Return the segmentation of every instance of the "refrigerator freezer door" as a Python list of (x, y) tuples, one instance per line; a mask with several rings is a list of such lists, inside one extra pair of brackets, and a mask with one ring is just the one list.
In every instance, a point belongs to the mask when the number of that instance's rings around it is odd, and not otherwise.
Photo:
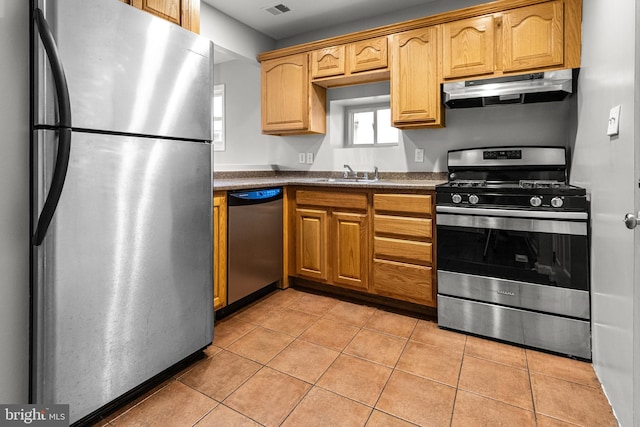
[[(146, 135), (164, 136), (197, 140), (211, 140), (212, 45), (210, 40), (116, 0), (39, 0), (40, 4), (57, 46), (68, 84), (73, 128)], [(50, 67), (41, 42), (36, 33), (36, 92), (35, 125), (57, 125), (56, 98)]]
[[(69, 168), (64, 189), (50, 228), (41, 247), (35, 247), (35, 353), (35, 403), (70, 403), (71, 423), (82, 418), (150, 378), (211, 343), (213, 335), (212, 282), (212, 188), (210, 178), (211, 144), (73, 132)], [(55, 150), (55, 131), (39, 130), (36, 134), (39, 165), (36, 175), (38, 205), (45, 199)]]

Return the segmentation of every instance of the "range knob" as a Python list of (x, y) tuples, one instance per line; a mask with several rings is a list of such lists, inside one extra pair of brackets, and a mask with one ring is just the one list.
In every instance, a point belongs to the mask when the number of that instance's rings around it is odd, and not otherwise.
[(537, 207), (541, 206), (542, 202), (542, 199), (538, 196), (534, 196), (530, 198), (530, 205), (533, 207)]
[(559, 208), (563, 206), (564, 201), (559, 197), (553, 197), (551, 200), (551, 206), (555, 208)]
[(459, 194), (454, 194), (453, 193), (452, 198), (453, 203), (460, 203), (462, 200), (462, 196)]
[(474, 205), (478, 203), (479, 199), (477, 195), (473, 194), (471, 194), (470, 196), (469, 194), (468, 200), (470, 204), (474, 204)]

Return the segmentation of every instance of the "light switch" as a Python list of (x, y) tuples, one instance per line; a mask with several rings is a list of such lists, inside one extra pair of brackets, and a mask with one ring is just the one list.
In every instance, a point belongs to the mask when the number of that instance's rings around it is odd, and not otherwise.
[(611, 108), (608, 122), (607, 135), (610, 136), (614, 136), (619, 134), (619, 121), (620, 117), (621, 105), (618, 105), (612, 108)]
[(424, 149), (420, 148), (416, 148), (418, 149), (415, 149), (414, 161), (417, 162), (424, 162)]
[(299, 153), (299, 163), (300, 163), (304, 164), (306, 160), (305, 153)]

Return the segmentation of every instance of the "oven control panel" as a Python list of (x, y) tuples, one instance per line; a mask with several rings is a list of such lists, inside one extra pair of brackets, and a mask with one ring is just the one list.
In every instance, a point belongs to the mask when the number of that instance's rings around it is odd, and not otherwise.
[(522, 150), (511, 149), (513, 150), (489, 150), (483, 151), (483, 160), (507, 160), (522, 159)]
[(454, 192), (449, 193), (437, 192), (436, 197), (436, 204), (440, 205), (476, 207), (490, 208), (494, 207), (522, 209), (538, 209), (562, 211), (567, 210), (586, 210), (586, 200), (584, 196), (546, 195), (530, 195), (522, 194), (518, 195), (510, 194)]

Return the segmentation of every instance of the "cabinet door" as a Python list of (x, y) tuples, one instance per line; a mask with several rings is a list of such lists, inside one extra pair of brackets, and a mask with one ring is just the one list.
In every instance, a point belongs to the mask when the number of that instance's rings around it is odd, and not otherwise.
[(490, 74), (494, 72), (495, 56), (494, 18), (490, 16), (484, 16), (443, 24), (443, 77), (447, 79)]
[(332, 216), (332, 251), (333, 255), (332, 268), (333, 274), (332, 283), (362, 290), (368, 290), (368, 245), (367, 214), (337, 212), (333, 211)]
[(394, 35), (392, 45), (391, 97), (393, 125), (399, 127), (421, 124), (440, 125), (440, 96), (438, 72), (439, 67), (437, 42), (438, 32), (437, 26), (404, 32)]
[(195, 33), (199, 33), (200, 24), (199, 13), (199, 0), (119, 0), (145, 11), (183, 27)]
[(262, 62), (262, 123), (263, 131), (283, 131), (304, 130), (308, 128), (308, 73), (307, 54), (300, 54)]
[(326, 210), (316, 209), (304, 209), (298, 208), (296, 211), (296, 274), (302, 276), (318, 280), (324, 281), (328, 278), (327, 269), (327, 259), (328, 215)]
[(383, 68), (387, 68), (388, 64), (388, 47), (387, 36), (378, 38), (355, 42), (349, 45), (349, 73), (355, 73)]
[(434, 290), (432, 282), (433, 276), (433, 272), (431, 267), (410, 264), (384, 260), (375, 259), (373, 265), (373, 277), (372, 292), (388, 297), (425, 305), (435, 306)]
[(226, 195), (214, 196), (213, 203), (213, 229), (214, 233), (213, 240), (213, 278), (214, 310), (224, 307), (227, 301), (226, 294), (227, 287), (226, 278), (226, 222)]
[(503, 47), (504, 51), (503, 68), (505, 72), (546, 67), (563, 64), (564, 57), (563, 24), (563, 2), (557, 1), (520, 8), (503, 14)]
[(181, 0), (131, 0), (133, 6), (165, 19), (178, 25), (181, 25), (181, 14), (182, 16)]
[(341, 75), (345, 74), (345, 46), (336, 46), (313, 51), (311, 56), (312, 78), (317, 78)]

